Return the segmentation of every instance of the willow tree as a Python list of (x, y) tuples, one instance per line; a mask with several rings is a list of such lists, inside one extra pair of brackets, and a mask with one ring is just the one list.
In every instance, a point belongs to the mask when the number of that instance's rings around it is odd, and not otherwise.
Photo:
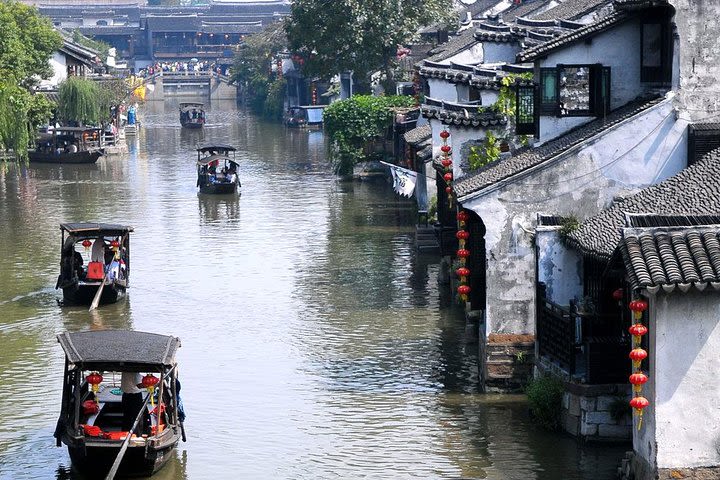
[(61, 120), (75, 125), (95, 124), (100, 120), (101, 94), (97, 84), (93, 81), (78, 77), (73, 76), (68, 78), (60, 84), (58, 95), (58, 113)]
[(0, 2), (0, 78), (0, 147), (14, 152), (19, 157), (25, 157), (30, 139), (38, 125), (50, 116), (50, 104), (45, 97), (31, 94), (31, 89), (43, 78), (48, 78), (53, 73), (48, 61), (53, 52), (62, 46), (62, 37), (53, 27), (50, 20), (39, 15), (36, 9), (14, 1)]

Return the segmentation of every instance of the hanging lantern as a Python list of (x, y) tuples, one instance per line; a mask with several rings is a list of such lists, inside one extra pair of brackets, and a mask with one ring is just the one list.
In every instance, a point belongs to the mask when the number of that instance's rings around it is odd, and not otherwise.
[(465, 259), (470, 256), (470, 251), (466, 249), (461, 249), (457, 250), (457, 256), (461, 258)]
[(630, 402), (630, 405), (634, 410), (638, 418), (638, 431), (641, 428), (642, 422), (643, 409), (649, 407), (649, 401), (645, 397), (639, 396), (633, 397)]
[(448, 144), (441, 146), (441, 148), (440, 148), (443, 153), (449, 154), (451, 150), (451, 148)]
[(92, 243), (89, 239), (86, 239), (82, 241), (82, 245), (87, 253), (88, 250), (89, 252), (90, 246), (91, 248)]
[(468, 268), (464, 267), (459, 267), (461, 268), (456, 269), (456, 273), (460, 279), (461, 283), (465, 283), (466, 282), (466, 278), (470, 275), (470, 271)]
[(466, 302), (468, 299), (468, 295), (471, 291), (471, 287), (467, 285), (460, 285), (457, 290), (460, 296), (461, 300)]
[(647, 351), (641, 348), (636, 348), (630, 351), (629, 357), (632, 361), (634, 369), (638, 369), (641, 363), (648, 355)]
[(464, 210), (460, 210), (457, 215), (457, 219), (462, 223), (467, 222), (469, 219), (469, 214)]
[(449, 159), (443, 159), (442, 161), (441, 159), (441, 164), (446, 168), (450, 167), (452, 165), (452, 161)]
[(629, 307), (631, 311), (633, 311), (635, 319), (641, 319), (644, 311), (648, 309), (648, 303), (643, 300), (634, 300), (629, 303)]
[(452, 194), (452, 187), (450, 186), (446, 186), (445, 189), (446, 193), (451, 194)]
[(469, 232), (465, 230), (460, 230), (456, 232), (456, 237), (459, 239), (467, 240), (470, 236)]
[(154, 394), (153, 396), (155, 386), (159, 383), (159, 378), (158, 378), (151, 374), (146, 374), (142, 379), (142, 383), (143, 387), (147, 389), (149, 393), (151, 399), (151, 403), (154, 407)]
[(614, 290), (612, 294), (613, 299), (619, 302), (622, 301), (624, 294), (623, 289), (621, 288), (617, 288), (619, 289)]
[(640, 393), (643, 384), (645, 384), (648, 380), (648, 376), (641, 372), (637, 372), (630, 375), (629, 380), (633, 387), (633, 392)]
[(640, 323), (637, 323), (632, 325), (629, 329), (629, 333), (634, 336), (641, 336), (646, 335), (648, 331), (647, 327)]
[(114, 240), (110, 242), (110, 245), (113, 251), (118, 251), (120, 243), (116, 240)]
[(99, 403), (98, 395), (97, 394), (99, 390), (99, 385), (103, 380), (102, 375), (98, 372), (94, 372), (86, 377), (87, 382), (91, 385), (91, 389), (94, 394), (96, 403), (100, 404)]
[(452, 181), (453, 177), (452, 173), (448, 173), (450, 172), (444, 174), (443, 178), (448, 182)]
[(442, 130), (439, 135), (442, 139), (446, 139), (450, 137), (450, 135), (449, 131), (445, 130)]

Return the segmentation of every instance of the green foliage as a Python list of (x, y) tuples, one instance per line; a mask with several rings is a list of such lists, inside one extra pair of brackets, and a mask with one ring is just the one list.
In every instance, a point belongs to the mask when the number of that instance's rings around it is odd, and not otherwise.
[(561, 227), (559, 231), (561, 237), (566, 238), (573, 232), (577, 230), (580, 226), (579, 219), (573, 215), (564, 217), (561, 221)]
[(282, 119), (284, 111), (284, 96), (287, 84), (286, 80), (283, 78), (278, 78), (269, 85), (263, 107), (263, 114), (266, 118), (278, 120)]
[(77, 29), (73, 31), (72, 40), (76, 43), (90, 49), (97, 51), (99, 56), (103, 61), (107, 59), (109, 50), (111, 47), (111, 45), (105, 42), (97, 40), (85, 36)]
[(560, 420), (562, 405), (562, 398), (564, 390), (562, 381), (552, 376), (543, 376), (532, 380), (526, 388), (526, 392), (530, 405), (530, 411), (535, 421), (542, 426), (550, 430), (557, 430), (560, 426)]
[(433, 223), (437, 222), (438, 199), (437, 195), (433, 195), (429, 200), (428, 213), (428, 222)]
[(532, 80), (534, 74), (530, 73), (524, 73), (522, 74), (510, 74), (504, 77), (501, 81), (501, 86), (499, 92), (498, 98), (492, 107), (497, 112), (514, 118), (516, 109), (517, 98), (514, 86), (517, 80)]
[[(276, 22), (267, 26), (262, 32), (247, 37), (235, 56), (232, 71), (231, 79), (243, 87), (251, 107), (256, 113), (265, 114), (272, 118), (280, 118), (282, 114), (282, 97), (284, 93), (280, 88), (285, 86), (285, 81), (280, 82), (276, 74), (270, 71), (272, 61), (275, 56), (286, 49), (287, 42), (282, 23)], [(278, 115), (278, 105), (281, 107)]]
[(290, 50), (302, 55), (305, 59), (304, 70), (307, 76), (316, 76), (327, 79), (339, 72), (353, 70), (356, 79), (365, 80), (370, 72), (382, 69), (388, 72), (395, 60), (398, 45), (404, 45), (416, 38), (418, 30), (424, 26), (447, 21), (454, 12), (453, 2), (449, 0), (338, 0), (327, 1), (307, 0), (293, 0), (291, 8), (291, 14), (286, 23), (286, 28)]
[(347, 175), (351, 173), (354, 165), (363, 159), (363, 149), (367, 142), (383, 135), (391, 124), (393, 116), (391, 107), (409, 107), (414, 105), (414, 98), (406, 96), (382, 96), (356, 95), (351, 98), (333, 103), (325, 109), (323, 118), (325, 130), (332, 140), (331, 155), (335, 172), (339, 175)]
[(58, 113), (61, 119), (67, 122), (77, 123), (81, 125), (97, 123), (100, 119), (100, 109), (101, 95), (96, 83), (90, 80), (77, 77), (70, 77), (60, 84), (58, 97), (59, 97)]
[(36, 9), (14, 1), (0, 2), (0, 29), (3, 33), (0, 37), (0, 147), (14, 152), (18, 158), (26, 158), (28, 144), (39, 124), (47, 119), (50, 105), (47, 99), (30, 93), (30, 88), (36, 85), (41, 78), (48, 78), (52, 73), (48, 60), (53, 52), (62, 45), (62, 37), (53, 28), (49, 20), (39, 15)]
[(468, 156), (468, 163), (471, 171), (476, 170), (493, 162), (500, 158), (500, 143), (496, 136), (489, 130), (482, 145), (472, 146), (470, 148), (470, 152)]

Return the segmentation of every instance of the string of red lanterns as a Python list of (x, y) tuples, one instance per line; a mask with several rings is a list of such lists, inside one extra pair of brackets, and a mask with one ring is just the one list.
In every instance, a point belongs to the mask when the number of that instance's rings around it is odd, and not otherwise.
[(443, 130), (439, 134), (442, 140), (443, 144), (440, 148), (442, 153), (441, 163), (444, 168), (444, 173), (443, 177), (446, 183), (445, 190), (448, 196), (449, 208), (453, 208), (453, 178), (452, 167), (453, 163), (451, 157), (451, 146), (447, 143), (451, 133), (447, 130)]
[[(648, 303), (643, 300), (634, 300), (629, 303), (629, 307), (632, 312), (633, 319), (633, 323), (629, 329), (632, 339), (632, 349), (629, 356), (632, 362), (633, 372), (628, 379), (632, 385), (633, 397), (629, 403), (638, 418), (638, 430), (641, 428), (643, 411), (650, 403), (642, 394), (643, 385), (647, 382), (649, 378), (641, 369), (642, 362), (648, 355), (647, 351), (641, 348), (642, 337), (648, 333), (648, 329), (642, 322), (643, 313), (648, 307)], [(615, 291), (613, 295), (615, 298)]]
[(99, 406), (99, 399), (97, 394), (99, 390), (99, 385), (103, 380), (102, 375), (98, 372), (93, 372), (86, 377), (87, 382), (91, 385), (91, 389), (94, 394), (95, 400)]
[(142, 379), (142, 385), (148, 390), (151, 400), (151, 404), (154, 408), (154, 389), (158, 382), (159, 384), (159, 378), (158, 378), (151, 374), (146, 374)]
[(465, 228), (469, 219), (468, 211), (462, 210), (457, 213), (458, 227), (456, 234), (458, 241), (458, 246), (457, 255), (460, 265), (456, 272), (460, 280), (460, 284), (457, 289), (460, 298), (463, 302), (467, 302), (471, 288), (468, 284), (468, 278), (470, 274), (470, 270), (466, 266), (467, 259), (470, 255), (470, 251), (466, 248), (466, 242), (470, 236), (469, 232)]

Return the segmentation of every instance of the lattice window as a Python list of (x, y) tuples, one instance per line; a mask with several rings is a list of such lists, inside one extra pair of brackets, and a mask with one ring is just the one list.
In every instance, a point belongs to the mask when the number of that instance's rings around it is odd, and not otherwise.
[(536, 107), (537, 88), (533, 85), (520, 85), (517, 87), (516, 108), (516, 134), (521, 135), (533, 135), (537, 137), (539, 134), (539, 119)]

